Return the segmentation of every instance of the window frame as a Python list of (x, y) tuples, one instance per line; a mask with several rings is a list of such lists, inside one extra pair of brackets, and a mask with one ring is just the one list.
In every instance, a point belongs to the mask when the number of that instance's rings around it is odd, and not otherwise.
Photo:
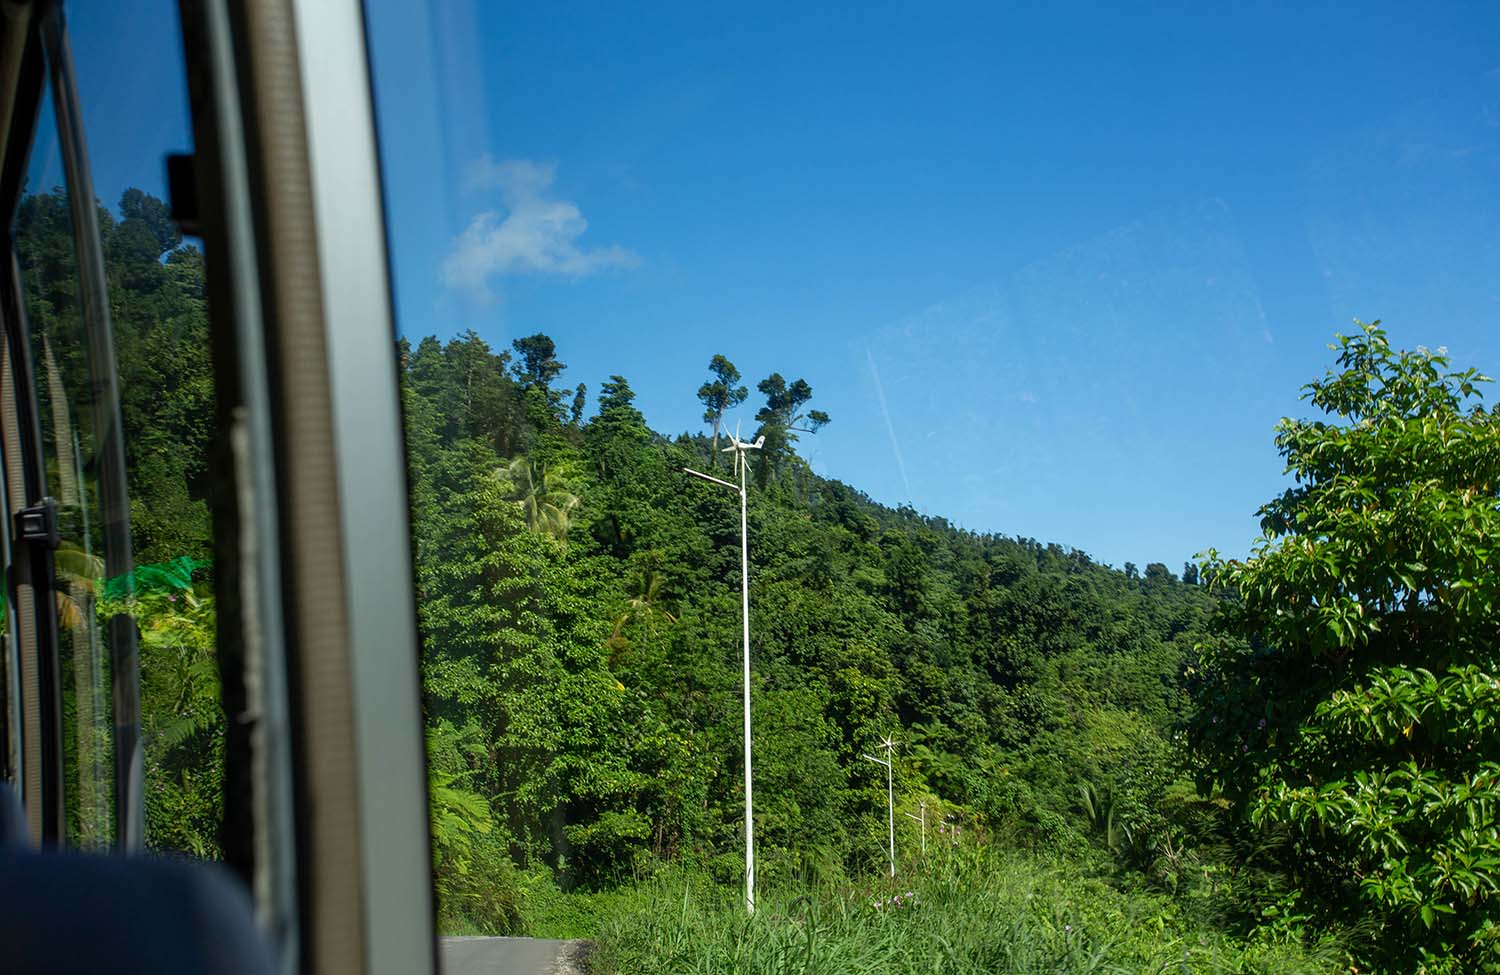
[[(49, 5), (39, 24), (45, 55), (68, 197), (78, 271), (81, 323), (85, 335), (95, 439), (94, 460), (99, 494), (105, 578), (130, 578), (134, 568), (130, 522), (130, 506), (116, 359), (105, 266), (89, 157), (84, 133), (70, 47), (61, 5)], [(118, 614), (105, 625), (109, 653), (113, 727), (114, 849), (128, 854), (145, 849), (144, 757), (140, 723), (139, 659), (136, 624), (128, 615)]]
[(9, 769), (21, 797), (33, 844), (53, 847), (63, 842), (65, 809), (55, 587), (49, 540), (21, 538), (14, 514), (29, 507), (45, 508), (47, 504), (29, 327), (24, 316), (12, 226), (22, 192), (47, 80), (37, 6), (7, 7), (0, 54), (0, 100), (6, 112), (0, 168), (0, 215), (4, 216), (8, 266), (0, 277), (0, 423), (0, 443), (3, 447), (7, 557), (6, 599), (11, 636), (9, 652), (17, 682), (6, 691), (16, 706), (6, 733), (16, 766)]

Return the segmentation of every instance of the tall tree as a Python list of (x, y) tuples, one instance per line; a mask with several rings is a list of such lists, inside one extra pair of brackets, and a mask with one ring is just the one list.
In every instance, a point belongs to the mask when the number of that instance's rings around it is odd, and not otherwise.
[[(442, 399), (444, 413), (459, 435), (494, 442), (499, 448), (505, 438), (495, 435), (506, 428), (511, 399), (504, 371), (510, 357), (508, 353), (495, 354), (484, 340), (470, 329), (463, 334), (451, 340), (443, 351), (444, 370), (453, 382)], [(427, 349), (425, 341), (418, 349), (418, 356), (422, 356)]]
[(659, 552), (648, 552), (642, 560), (642, 564), (637, 566), (629, 584), (629, 595), (624, 607), (615, 617), (609, 644), (612, 649), (618, 652), (629, 648), (631, 642), (626, 632), (628, 627), (637, 626), (644, 630), (646, 639), (655, 640), (659, 626), (675, 623), (678, 618), (665, 608), (663, 589), (665, 578), (661, 570), (663, 555)]
[(814, 394), (812, 388), (804, 379), (798, 379), (789, 385), (780, 373), (774, 373), (759, 383), (757, 387), (766, 397), (766, 405), (757, 412), (756, 419), (761, 425), (757, 434), (765, 438), (757, 470), (757, 479), (763, 485), (791, 454), (799, 433), (815, 433), (830, 420), (829, 415), (820, 410), (803, 410)]
[(624, 376), (614, 375), (602, 384), (598, 399), (599, 412), (589, 424), (585, 434), (585, 441), (594, 456), (595, 467), (601, 477), (611, 478), (632, 467), (639, 458), (643, 447), (650, 442), (652, 434), (646, 425), (644, 416), (632, 405), (635, 395)]
[(600, 417), (625, 411), (635, 412), (633, 405), (635, 394), (625, 377), (618, 375), (611, 375), (609, 380), (602, 384), (599, 399)]
[(569, 420), (570, 424), (576, 428), (581, 426), (584, 412), (586, 408), (586, 398), (587, 388), (585, 383), (580, 382), (576, 387)]
[(697, 395), (705, 408), (703, 420), (713, 426), (712, 448), (714, 457), (717, 458), (719, 436), (724, 416), (727, 411), (743, 403), (748, 397), (748, 388), (739, 384), (742, 374), (725, 356), (717, 354), (712, 357), (708, 367), (712, 375), (711, 379), (700, 386)]
[(556, 349), (554, 341), (542, 332), (514, 340), (512, 344), (520, 360), (512, 367), (516, 378), (527, 388), (539, 388), (545, 391), (550, 390), (550, 383), (567, 367), (556, 358)]
[(780, 373), (774, 373), (759, 383), (757, 388), (767, 397), (766, 405), (757, 414), (756, 419), (763, 424), (774, 424), (786, 432), (795, 441), (795, 432), (815, 433), (830, 420), (829, 415), (821, 410), (802, 410), (813, 396), (812, 387), (803, 379), (799, 379), (789, 385)]
[(1296, 484), (1261, 509), (1263, 534), (1249, 560), (1221, 560), (1211, 551), (1207, 574), (1225, 595), (1218, 620), (1221, 637), (1200, 647), (1203, 670), (1194, 729), (1205, 785), (1223, 789), (1262, 831), (1290, 834), (1289, 862), (1313, 912), (1337, 910), (1381, 931), (1368, 963), (1387, 971), (1474, 972), (1500, 969), (1500, 837), (1495, 817), (1500, 801), (1500, 584), (1493, 553), (1500, 549), (1500, 414), (1471, 403), (1486, 376), (1454, 370), (1443, 353), (1394, 351), (1378, 322), (1339, 339), (1337, 367), (1306, 387), (1306, 397), (1329, 419), (1280, 421), (1275, 441)]

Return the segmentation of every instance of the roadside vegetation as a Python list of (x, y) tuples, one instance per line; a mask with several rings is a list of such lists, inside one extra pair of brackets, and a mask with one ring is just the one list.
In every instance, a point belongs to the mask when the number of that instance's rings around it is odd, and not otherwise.
[(1233, 937), (1169, 894), (1122, 891), (1102, 878), (1086, 876), (1075, 863), (989, 852), (969, 863), (912, 869), (901, 886), (874, 880), (852, 886), (781, 890), (766, 898), (752, 919), (732, 891), (674, 872), (641, 888), (639, 899), (601, 925), (593, 961), (597, 973), (658, 972), (670, 975), (792, 972), (835, 975), (969, 975), (1067, 973), (1190, 973), (1206, 975), (1309, 975), (1342, 971), (1340, 950), (1330, 939), (1306, 945), (1265, 936)]

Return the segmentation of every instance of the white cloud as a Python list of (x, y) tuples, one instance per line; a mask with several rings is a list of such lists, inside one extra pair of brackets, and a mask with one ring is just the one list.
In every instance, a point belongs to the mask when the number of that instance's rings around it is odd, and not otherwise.
[(503, 208), (480, 211), (455, 239), (440, 268), (443, 281), (450, 287), (465, 290), (481, 300), (493, 300), (492, 280), (520, 274), (541, 274), (580, 278), (611, 268), (629, 268), (639, 264), (639, 256), (620, 246), (585, 248), (578, 243), (589, 225), (576, 203), (552, 198), (550, 192), (555, 179), (556, 164), (522, 160), (494, 160), (486, 155), (471, 166), (465, 182), (471, 189), (498, 192)]

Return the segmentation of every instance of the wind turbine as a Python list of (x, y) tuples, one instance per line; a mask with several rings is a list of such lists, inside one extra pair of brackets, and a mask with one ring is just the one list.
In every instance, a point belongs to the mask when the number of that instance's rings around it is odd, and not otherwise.
[[(737, 421), (735, 431), (731, 436), (729, 444), (720, 449), (720, 453), (734, 453), (733, 469), (736, 475), (743, 478), (744, 470), (748, 462), (745, 451), (762, 449), (765, 442), (764, 434), (760, 435), (753, 443), (743, 441), (740, 437), (740, 425)], [(685, 467), (684, 470), (702, 477), (706, 476)]]
[(741, 512), (743, 659), (744, 782), (745, 790), (745, 890), (747, 913), (754, 914), (755, 906), (751, 716), (750, 691), (750, 632), (747, 509), (746, 451), (762, 449), (765, 438), (762, 434), (753, 444), (740, 440), (738, 422), (730, 443), (721, 452), (734, 452), (734, 469), (739, 481), (738, 485), (686, 467), (684, 472), (738, 492)]
[(881, 741), (880, 747), (886, 751), (886, 759), (880, 759), (864, 753), (862, 757), (875, 763), (886, 767), (888, 775), (888, 826), (889, 848), (889, 875), (893, 878), (895, 874), (894, 827), (893, 780), (893, 759), (894, 741), (891, 736), (884, 736)]

